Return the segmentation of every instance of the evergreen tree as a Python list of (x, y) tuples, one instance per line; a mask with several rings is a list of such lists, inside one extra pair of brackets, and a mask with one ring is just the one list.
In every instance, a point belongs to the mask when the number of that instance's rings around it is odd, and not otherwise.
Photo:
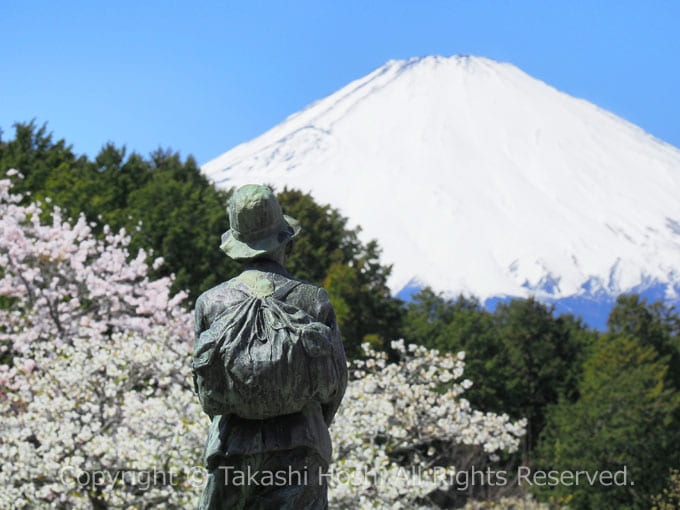
[(560, 396), (573, 400), (577, 394), (577, 386), (589, 344), (593, 341), (594, 337), (579, 321), (568, 315), (554, 316), (554, 307), (540, 303), (533, 298), (513, 300), (507, 303), (499, 303), (494, 315), (495, 329), (502, 344), (502, 353), (494, 359), (491, 373), (504, 381), (496, 395), (500, 406), (513, 416), (521, 416), (528, 419), (525, 454), (534, 447), (545, 422), (546, 409), (549, 405), (557, 403)]
[(380, 250), (375, 240), (364, 245), (358, 240), (359, 228), (351, 229), (347, 227), (348, 220), (329, 205), (318, 205), (309, 194), (286, 188), (277, 195), (285, 213), (296, 218), (304, 226), (296, 241), (287, 265), (289, 270), (298, 277), (324, 286), (328, 292), (335, 309), (348, 355), (352, 358), (361, 354), (360, 344), (366, 340), (385, 348), (387, 342), (399, 336), (403, 310), (401, 302), (391, 296), (387, 283), (391, 268), (380, 263), (379, 258)]
[(322, 205), (317, 203), (310, 194), (285, 188), (277, 196), (284, 213), (297, 219), (302, 226), (302, 230), (295, 240), (295, 245), (287, 262), (290, 272), (299, 278), (318, 284), (322, 284), (328, 273), (331, 266), (335, 263), (347, 264), (356, 259), (361, 250), (361, 244), (358, 238), (359, 228), (351, 229), (347, 226), (348, 220), (335, 209), (328, 205)]
[(124, 211), (130, 216), (126, 224), (130, 228), (135, 228), (131, 244), (132, 249), (153, 247), (155, 253), (163, 257), (165, 264), (153, 272), (155, 277), (175, 274), (172, 291), (187, 290), (192, 300), (205, 290), (237, 274), (240, 270), (240, 264), (228, 258), (219, 248), (222, 233), (228, 229), (225, 205), (229, 194), (218, 190), (209, 183), (191, 157), (182, 162), (177, 153), (158, 151), (153, 156), (146, 172), (148, 176), (144, 185), (130, 192)]
[(636, 294), (619, 296), (608, 318), (608, 331), (613, 334), (625, 334), (639, 339), (644, 345), (651, 346), (662, 356), (668, 356), (670, 369), (668, 373), (669, 380), (676, 389), (680, 390), (680, 318), (673, 306), (666, 305), (660, 302), (649, 303), (643, 298)]
[[(229, 228), (226, 207), (231, 191), (217, 190), (204, 176), (192, 156), (183, 160), (170, 150), (157, 150), (146, 159), (108, 142), (92, 161), (75, 155), (62, 139), (55, 142), (44, 126), (39, 128), (33, 123), (16, 125), (16, 139), (0, 143), (0, 176), (12, 167), (19, 170), (27, 177), (20, 182), (20, 191), (29, 191), (38, 199), (49, 197), (73, 219), (83, 212), (88, 221), (96, 224), (95, 233), (101, 234), (101, 226), (107, 224), (116, 230), (124, 227), (131, 237), (130, 249), (133, 256), (142, 248), (164, 259), (164, 264), (152, 270), (153, 278), (175, 275), (171, 291), (188, 290), (190, 306), (201, 292), (236, 275), (243, 268), (219, 250), (221, 234)], [(350, 353), (358, 354), (360, 342), (370, 338), (379, 343), (399, 337), (401, 302), (392, 298), (386, 284), (391, 269), (379, 262), (379, 248), (375, 242), (364, 245), (358, 239), (359, 228), (349, 229), (346, 218), (330, 206), (317, 204), (311, 196), (299, 191), (285, 189), (277, 195), (286, 213), (298, 219), (304, 226), (289, 259), (289, 270), (299, 278), (329, 286)], [(343, 279), (353, 282), (349, 287)]]
[(592, 474), (603, 471), (620, 471), (625, 468), (628, 474), (627, 485), (581, 484), (577, 486), (558, 485), (544, 492), (554, 497), (569, 501), (570, 509), (648, 509), (653, 496), (663, 488), (669, 467), (678, 465), (678, 424), (673, 420), (680, 407), (680, 393), (666, 384), (668, 369), (668, 357), (663, 357), (651, 346), (628, 334), (607, 334), (599, 339), (594, 353), (585, 364), (584, 378), (579, 386), (580, 397), (576, 402), (562, 401), (551, 412), (538, 450), (539, 456), (538, 467), (563, 471), (587, 471)]
[(478, 301), (461, 296), (455, 301), (449, 300), (427, 288), (417, 293), (408, 305), (404, 323), (404, 333), (406, 338), (430, 347), (450, 352), (466, 351), (466, 371), (474, 381), (481, 381), (468, 391), (468, 397), (473, 404), (488, 411), (505, 412), (516, 418), (528, 418), (525, 457), (534, 446), (545, 421), (546, 407), (557, 402), (561, 395), (572, 401), (577, 397), (577, 387), (586, 354), (595, 337), (581, 322), (568, 315), (554, 317), (554, 309), (531, 299), (516, 299), (506, 303), (500, 303), (493, 314), (483, 308)]
[(7, 170), (14, 168), (22, 170), (24, 178), (16, 187), (16, 191), (23, 193), (28, 191), (35, 192), (44, 190), (46, 181), (57, 168), (62, 172), (66, 169), (75, 168), (82, 168), (87, 165), (87, 159), (83, 157), (77, 158), (70, 147), (64, 140), (54, 141), (50, 132), (48, 134), (46, 124), (38, 128), (34, 120), (25, 124), (18, 123), (14, 125), (15, 129), (15, 136), (13, 140), (7, 141), (0, 141), (0, 176), (4, 176)]

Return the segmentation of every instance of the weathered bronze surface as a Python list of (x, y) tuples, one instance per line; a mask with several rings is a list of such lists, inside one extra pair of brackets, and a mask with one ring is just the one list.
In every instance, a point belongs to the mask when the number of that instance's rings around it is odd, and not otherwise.
[(291, 240), (301, 231), (298, 222), (283, 214), (274, 194), (265, 186), (249, 185), (235, 191), (228, 209), (231, 229), (223, 235), (221, 248), (229, 256), (244, 263), (244, 271), (238, 276), (203, 293), (196, 302), (195, 317), (194, 380), (201, 405), (211, 420), (204, 457), (209, 472), (208, 481), (199, 504), (199, 509), (327, 509), (327, 486), (325, 473), (331, 460), (332, 447), (328, 429), (341, 402), (347, 383), (347, 366), (339, 329), (329, 297), (323, 288), (294, 278), (283, 268)]

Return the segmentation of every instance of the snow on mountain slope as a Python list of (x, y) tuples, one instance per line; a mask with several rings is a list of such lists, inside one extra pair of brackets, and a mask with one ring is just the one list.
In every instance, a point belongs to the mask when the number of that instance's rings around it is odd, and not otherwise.
[(204, 165), (203, 172), (221, 188), (259, 182), (308, 190), (317, 201), (337, 207), (352, 223), (363, 226), (363, 240), (377, 238), (383, 249), (383, 261), (394, 265), (390, 285), (395, 294), (408, 284), (429, 285), (450, 295), (462, 292), (480, 297), (536, 295), (551, 299), (604, 292), (608, 295), (661, 283), (667, 285), (669, 296), (680, 282), (680, 151), (624, 120), (588, 102), (566, 95), (511, 65), (477, 57), (457, 56), (392, 61), (296, 114), (254, 140), (236, 147)]

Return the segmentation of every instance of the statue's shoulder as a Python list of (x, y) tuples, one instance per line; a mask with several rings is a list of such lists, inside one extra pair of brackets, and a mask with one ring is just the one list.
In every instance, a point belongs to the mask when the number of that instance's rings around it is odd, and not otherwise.
[(292, 281), (296, 283), (296, 285), (287, 297), (286, 301), (299, 307), (317, 320), (325, 323), (332, 314), (332, 305), (328, 294), (322, 286), (289, 276), (274, 275), (274, 279), (276, 288), (280, 288)]
[(236, 278), (232, 278), (209, 289), (200, 294), (196, 301), (196, 308), (209, 307), (217, 303), (223, 303), (223, 304), (242, 299), (243, 297), (243, 291), (239, 289), (237, 283), (238, 283)]
[(326, 293), (325, 289), (321, 286), (314, 283), (299, 279), (289, 274), (286, 275), (274, 274), (269, 275), (275, 287), (279, 288), (291, 282), (295, 282), (295, 287), (291, 295), (302, 294), (316, 299), (319, 293)]

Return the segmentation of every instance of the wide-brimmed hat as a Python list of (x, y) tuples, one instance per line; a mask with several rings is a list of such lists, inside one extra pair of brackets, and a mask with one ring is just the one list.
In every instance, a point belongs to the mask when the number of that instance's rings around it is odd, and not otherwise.
[(238, 188), (233, 194), (227, 208), (231, 228), (222, 235), (220, 248), (230, 257), (237, 260), (249, 259), (276, 251), (279, 247), (297, 235), (301, 228), (299, 222), (293, 218), (283, 214), (280, 204), (271, 189), (262, 185), (249, 184)]

